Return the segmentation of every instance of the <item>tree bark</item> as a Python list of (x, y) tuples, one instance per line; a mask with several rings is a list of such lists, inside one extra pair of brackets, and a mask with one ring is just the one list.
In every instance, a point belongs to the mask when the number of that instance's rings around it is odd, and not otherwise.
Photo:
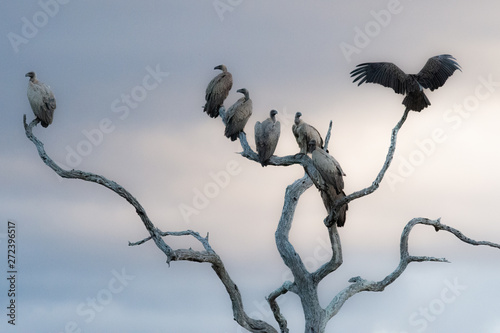
[[(337, 314), (348, 299), (358, 293), (365, 291), (381, 292), (401, 275), (411, 262), (449, 262), (443, 258), (410, 255), (408, 251), (408, 241), (411, 230), (417, 224), (432, 226), (437, 231), (441, 230), (452, 233), (460, 240), (471, 245), (484, 245), (500, 249), (500, 245), (492, 242), (473, 240), (465, 236), (458, 230), (440, 223), (440, 220), (431, 220), (424, 218), (415, 218), (408, 222), (402, 233), (400, 243), (400, 261), (396, 269), (380, 281), (369, 281), (358, 276), (348, 280), (351, 284), (337, 294), (324, 309), (320, 306), (318, 295), (318, 285), (323, 279), (341, 266), (343, 261), (340, 237), (337, 229), (335, 216), (328, 216), (324, 221), (333, 221), (333, 223), (325, 223), (331, 244), (332, 254), (331, 258), (314, 272), (308, 272), (300, 256), (295, 250), (289, 239), (289, 233), (292, 226), (295, 210), (301, 195), (313, 185), (320, 191), (324, 190), (325, 183), (307, 155), (301, 153), (282, 157), (272, 156), (268, 165), (279, 166), (301, 165), (305, 171), (305, 175), (288, 186), (286, 190), (282, 212), (275, 235), (276, 245), (282, 259), (293, 275), (293, 281), (286, 281), (279, 287), (270, 293), (267, 300), (282, 333), (288, 333), (287, 320), (280, 310), (277, 299), (288, 292), (293, 292), (299, 296), (305, 318), (305, 333), (323, 333), (328, 322)], [(138, 201), (124, 188), (117, 183), (102, 176), (78, 170), (64, 170), (47, 155), (41, 142), (33, 134), (32, 129), (40, 122), (37, 118), (28, 125), (23, 117), (26, 136), (34, 143), (43, 162), (62, 177), (93, 182), (106, 187), (121, 196), (133, 206), (149, 234), (147, 238), (128, 245), (135, 246), (153, 240), (159, 249), (166, 255), (168, 264), (173, 261), (183, 260), (202, 263), (209, 263), (225, 287), (231, 301), (234, 319), (242, 327), (252, 332), (270, 333), (279, 332), (271, 325), (263, 321), (250, 318), (244, 310), (242, 298), (237, 286), (231, 278), (218, 254), (210, 246), (208, 236), (202, 237), (196, 232), (191, 230), (171, 232), (164, 232), (155, 227)], [(392, 131), (391, 141), (384, 165), (372, 185), (338, 200), (335, 204), (338, 208), (351, 201), (372, 193), (378, 188), (393, 158), (396, 146), (397, 134), (407, 118), (409, 110), (405, 110), (404, 114)], [(162, 238), (169, 236), (192, 236), (203, 245), (204, 251), (195, 251), (191, 249), (173, 249)], [(242, 148), (241, 156), (260, 164), (257, 153), (252, 150), (246, 139), (246, 134), (242, 132), (239, 137)], [(331, 121), (325, 142), (327, 148), (331, 132)], [(219, 111), (224, 122), (225, 110), (223, 106)]]

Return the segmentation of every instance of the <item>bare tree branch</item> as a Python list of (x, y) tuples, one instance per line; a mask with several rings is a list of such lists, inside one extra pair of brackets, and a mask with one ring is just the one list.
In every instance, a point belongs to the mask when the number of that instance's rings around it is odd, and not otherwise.
[(293, 288), (294, 284), (290, 281), (286, 281), (283, 285), (274, 291), (270, 293), (270, 295), (266, 298), (270, 306), (275, 318), (278, 323), (280, 327), (281, 333), (288, 333), (289, 331), (287, 326), (287, 322), (285, 317), (281, 314), (279, 306), (276, 301), (277, 297), (283, 295)]
[[(407, 118), (408, 114), (410, 110), (406, 108), (402, 117), (393, 129), (391, 135), (391, 141), (385, 161), (379, 173), (374, 181), (371, 186), (358, 191), (352, 193), (335, 202), (333, 212), (337, 212), (338, 208), (351, 201), (373, 193), (379, 186), (384, 176), (392, 161), (395, 152), (397, 139), (397, 135), (400, 129), (403, 125)], [(336, 218), (327, 219), (333, 222), (331, 223), (336, 223)]]
[(413, 227), (418, 224), (433, 226), (437, 231), (442, 230), (447, 231), (455, 235), (459, 240), (472, 245), (483, 245), (498, 248), (500, 249), (500, 244), (484, 241), (476, 241), (465, 236), (458, 230), (440, 223), (440, 219), (434, 220), (423, 218), (415, 218), (408, 222), (403, 231), (401, 236), (400, 247), (400, 263), (396, 269), (382, 280), (377, 282), (365, 280), (358, 276), (349, 280), (352, 284), (337, 294), (328, 305), (326, 309), (326, 317), (329, 319), (336, 315), (347, 299), (362, 291), (366, 291), (381, 292), (389, 285), (395, 281), (404, 271), (411, 262), (449, 262), (444, 258), (439, 258), (423, 256), (411, 256), (408, 251), (408, 242), (410, 233)]
[(174, 259), (174, 251), (167, 245), (156, 231), (152, 222), (151, 222), (144, 209), (140, 204), (135, 197), (130, 194), (127, 190), (117, 183), (102, 176), (78, 170), (64, 170), (51, 159), (46, 153), (42, 142), (35, 137), (32, 131), (33, 127), (40, 122), (37, 118), (28, 125), (26, 121), (26, 115), (24, 115), (23, 120), (26, 136), (34, 143), (43, 162), (53, 170), (61, 177), (71, 179), (78, 179), (99, 184), (113, 191), (128, 201), (135, 209), (149, 233), (152, 240), (153, 239), (158, 248), (164, 252), (167, 257), (167, 263)]
[[(228, 293), (232, 303), (233, 313), (234, 318), (239, 325), (252, 332), (269, 333), (277, 333), (276, 329), (264, 321), (254, 319), (249, 317), (244, 310), (242, 298), (237, 286), (231, 279), (220, 258), (211, 247), (208, 242), (208, 237), (202, 237), (196, 232), (190, 230), (177, 232), (163, 232), (156, 228), (150, 220), (144, 209), (136, 199), (127, 190), (117, 183), (99, 175), (78, 170), (64, 170), (53, 161), (46, 153), (42, 142), (35, 137), (32, 131), (33, 127), (40, 123), (38, 119), (33, 120), (29, 125), (26, 122), (26, 115), (24, 115), (23, 120), (26, 136), (34, 143), (43, 162), (63, 178), (76, 179), (97, 183), (111, 190), (127, 200), (132, 205), (143, 222), (150, 235), (150, 236), (140, 241), (133, 243), (128, 242), (130, 246), (139, 245), (151, 240), (153, 240), (157, 246), (167, 257), (167, 262), (184, 260), (202, 263), (211, 263), (213, 269), (225, 287)], [(197, 251), (190, 249), (180, 249), (174, 250), (164, 242), (162, 237), (167, 236), (188, 236), (190, 235), (197, 239), (203, 246), (206, 251)]]
[[(335, 316), (349, 298), (363, 291), (382, 291), (399, 277), (411, 262), (448, 262), (447, 259), (424, 256), (411, 256), (408, 251), (408, 241), (411, 230), (417, 224), (433, 226), (436, 231), (443, 230), (451, 233), (463, 242), (473, 245), (483, 245), (500, 248), (500, 244), (484, 241), (476, 241), (465, 236), (458, 230), (440, 223), (440, 220), (431, 220), (423, 218), (415, 218), (408, 222), (402, 233), (400, 243), (400, 261), (396, 269), (380, 281), (369, 281), (358, 276), (350, 279), (350, 285), (336, 295), (325, 309), (320, 306), (317, 290), (318, 283), (342, 265), (342, 249), (335, 218), (328, 219), (334, 223), (327, 225), (332, 251), (332, 258), (312, 273), (307, 270), (300, 256), (295, 250), (289, 239), (289, 235), (298, 201), (301, 195), (314, 184), (319, 191), (326, 189), (324, 181), (307, 155), (302, 153), (280, 157), (271, 156), (269, 165), (279, 166), (300, 165), (305, 169), (305, 175), (287, 187), (282, 212), (275, 235), (277, 247), (283, 261), (293, 274), (294, 282), (287, 281), (266, 298), (282, 333), (288, 333), (287, 321), (281, 312), (277, 301), (278, 297), (290, 291), (299, 296), (306, 321), (305, 332), (323, 332), (329, 320)], [(241, 295), (236, 285), (231, 279), (220, 258), (210, 245), (208, 239), (191, 230), (172, 232), (164, 232), (156, 228), (147, 216), (145, 210), (131, 194), (118, 184), (99, 175), (77, 170), (62, 170), (46, 153), (42, 144), (32, 133), (32, 129), (39, 121), (35, 119), (28, 126), (24, 115), (24, 124), (27, 137), (34, 143), (42, 160), (58, 174), (62, 177), (85, 180), (105, 186), (124, 198), (132, 205), (143, 222), (150, 235), (142, 240), (128, 244), (131, 246), (140, 245), (150, 240), (154, 241), (158, 248), (166, 254), (167, 262), (179, 260), (183, 260), (210, 264), (225, 287), (231, 300), (234, 318), (239, 325), (252, 332), (277, 332), (275, 328), (263, 321), (249, 318), (244, 310)], [(372, 193), (378, 188), (394, 156), (398, 132), (406, 120), (409, 112), (408, 108), (392, 131), (389, 149), (383, 166), (372, 185), (334, 202), (337, 208), (351, 201)], [(190, 249), (172, 249), (162, 239), (167, 236), (192, 236), (202, 244), (204, 251), (197, 251)], [(240, 132), (239, 138), (243, 150), (240, 155), (259, 163), (258, 154), (250, 147), (245, 132)], [(330, 122), (325, 144), (326, 150), (331, 134), (332, 122)], [(218, 112), (225, 123), (225, 110), (222, 106)]]

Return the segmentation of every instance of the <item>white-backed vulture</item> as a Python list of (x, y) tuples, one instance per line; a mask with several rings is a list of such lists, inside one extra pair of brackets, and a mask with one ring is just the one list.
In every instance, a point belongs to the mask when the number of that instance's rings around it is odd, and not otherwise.
[(28, 99), (31, 107), (35, 116), (41, 121), (41, 125), (46, 128), (52, 123), (54, 111), (56, 107), (56, 101), (54, 95), (49, 86), (37, 80), (35, 72), (29, 72), (24, 76), (30, 78), (28, 85), (27, 94)]
[(300, 118), (303, 115), (298, 111), (295, 116), (295, 120), (292, 126), (292, 131), (296, 139), (298, 145), (300, 149), (300, 153), (306, 154), (311, 152), (308, 145), (311, 140), (315, 140), (319, 147), (323, 148), (323, 140), (318, 130), (312, 126), (306, 123)]
[(248, 120), (252, 113), (252, 101), (249, 97), (249, 93), (247, 89), (243, 88), (236, 91), (246, 95), (237, 101), (227, 110), (225, 118), (226, 122), (225, 132), (225, 136), (231, 139), (231, 141), (235, 141), (238, 137), (240, 132), (243, 132), (245, 126)]
[(255, 136), (256, 149), (258, 154), (260, 163), (263, 167), (267, 165), (269, 158), (273, 155), (277, 145), (280, 135), (280, 122), (276, 120), (276, 114), (279, 113), (275, 110), (270, 110), (270, 117), (263, 121), (264, 122), (257, 121), (254, 128)]
[[(312, 153), (312, 160), (313, 164), (325, 182), (326, 189), (321, 191), (321, 196), (328, 213), (331, 218), (332, 207), (334, 202), (345, 197), (343, 176), (346, 176), (336, 159), (321, 148), (317, 147), (315, 139), (309, 142), (309, 149)], [(337, 226), (341, 227), (345, 224), (346, 216), (346, 212), (348, 209), (348, 205), (346, 204), (341, 206), (337, 213)]]
[(204, 111), (212, 118), (217, 118), (219, 114), (219, 110), (222, 105), (224, 101), (227, 97), (229, 92), (232, 87), (233, 82), (232, 75), (227, 69), (225, 65), (221, 65), (214, 67), (214, 70), (218, 69), (223, 71), (215, 77), (211, 80), (206, 89), (206, 93), (205, 97), (206, 103), (204, 107)]
[(430, 57), (418, 74), (407, 74), (394, 64), (386, 62), (366, 63), (359, 64), (351, 73), (351, 77), (355, 77), (354, 82), (359, 81), (358, 86), (365, 82), (372, 83), (377, 83), (393, 89), (396, 93), (406, 95), (402, 103), (407, 109), (419, 112), (431, 104), (423, 90), (425, 88), (432, 91), (444, 85), (446, 81), (457, 69), (461, 71), (461, 69), (455, 58), (447, 54)]

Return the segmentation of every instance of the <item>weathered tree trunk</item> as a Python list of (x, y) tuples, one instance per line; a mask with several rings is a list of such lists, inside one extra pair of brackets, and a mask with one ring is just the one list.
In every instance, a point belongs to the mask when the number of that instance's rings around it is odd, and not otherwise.
[[(275, 235), (276, 245), (283, 261), (293, 274), (293, 281), (286, 281), (266, 298), (282, 333), (289, 333), (285, 316), (281, 312), (276, 298), (291, 291), (299, 296), (304, 314), (306, 333), (323, 333), (329, 320), (336, 315), (346, 301), (355, 294), (365, 291), (380, 292), (397, 279), (411, 262), (448, 262), (443, 258), (412, 256), (408, 253), (408, 237), (414, 225), (419, 224), (432, 226), (437, 231), (442, 230), (452, 233), (460, 240), (472, 245), (483, 245), (500, 248), (499, 244), (483, 241), (476, 241), (466, 237), (459, 231), (440, 223), (440, 220), (431, 220), (423, 218), (415, 218), (408, 222), (403, 231), (400, 243), (400, 262), (396, 269), (380, 281), (369, 281), (358, 276), (350, 279), (350, 284), (333, 298), (325, 309), (321, 307), (318, 297), (318, 285), (323, 279), (342, 265), (342, 250), (335, 216), (327, 216), (324, 221), (330, 240), (332, 252), (332, 258), (312, 273), (308, 271), (299, 255), (295, 250), (289, 239), (289, 235), (296, 207), (301, 195), (313, 185), (320, 191), (324, 189), (324, 183), (309, 157), (303, 154), (298, 154), (282, 157), (272, 156), (269, 161), (269, 165), (280, 166), (301, 165), (307, 174), (287, 187), (285, 195), (282, 213)], [(249, 317), (244, 310), (242, 297), (236, 285), (225, 268), (221, 259), (209, 244), (208, 236), (202, 237), (195, 231), (164, 232), (155, 227), (138, 201), (124, 188), (117, 183), (102, 176), (78, 170), (64, 170), (47, 155), (41, 142), (32, 133), (33, 127), (40, 123), (37, 118), (28, 125), (24, 115), (24, 124), (26, 135), (35, 145), (43, 162), (62, 177), (82, 180), (97, 183), (113, 191), (125, 199), (134, 207), (150, 236), (142, 240), (128, 245), (140, 245), (152, 239), (167, 258), (167, 262), (183, 260), (210, 264), (225, 287), (232, 304), (233, 316), (239, 325), (252, 332), (269, 333), (279, 332), (267, 322)], [(397, 134), (407, 117), (409, 110), (405, 110), (404, 114), (392, 132), (391, 142), (385, 163), (372, 185), (349, 195), (334, 203), (332, 214), (335, 215), (335, 208), (374, 192), (378, 187), (392, 160), (395, 150)], [(195, 251), (191, 249), (173, 249), (162, 239), (168, 236), (192, 236), (203, 245), (205, 251)], [(243, 132), (238, 136), (243, 149), (242, 156), (259, 163), (258, 156), (250, 147)], [(331, 127), (331, 122), (325, 142), (325, 150), (328, 145)], [(220, 108), (220, 114), (224, 122), (224, 109)]]

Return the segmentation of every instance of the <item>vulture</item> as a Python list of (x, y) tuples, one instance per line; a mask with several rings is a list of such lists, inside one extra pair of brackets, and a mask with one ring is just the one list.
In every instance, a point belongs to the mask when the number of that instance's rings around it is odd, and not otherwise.
[(267, 165), (269, 158), (273, 155), (277, 145), (279, 139), (280, 133), (280, 122), (276, 120), (276, 114), (279, 113), (275, 110), (270, 110), (270, 117), (263, 121), (264, 122), (257, 121), (254, 128), (255, 135), (255, 139), (256, 147), (260, 162), (263, 167)]
[(359, 81), (358, 86), (365, 82), (372, 83), (377, 83), (393, 89), (396, 93), (405, 95), (403, 102), (407, 110), (411, 110), (419, 112), (431, 104), (427, 97), (423, 91), (424, 88), (432, 91), (444, 85), (446, 81), (457, 69), (461, 71), (460, 67), (453, 56), (446, 54), (430, 57), (418, 74), (407, 74), (394, 64), (387, 62), (363, 63), (358, 65), (351, 73), (351, 77), (355, 77), (354, 82)]
[[(313, 164), (321, 176), (325, 183), (326, 189), (321, 191), (321, 196), (330, 218), (331, 216), (331, 207), (335, 201), (345, 197), (343, 176), (346, 176), (336, 159), (321, 148), (318, 148), (315, 140), (310, 140), (309, 144), (309, 149), (312, 153), (312, 160)], [(344, 226), (346, 218), (346, 212), (348, 208), (347, 203), (340, 208), (338, 212), (337, 226), (340, 227)]]
[(226, 125), (225, 130), (225, 136), (231, 139), (231, 141), (235, 141), (238, 137), (240, 132), (243, 132), (245, 126), (248, 120), (252, 113), (252, 101), (249, 97), (249, 93), (247, 89), (243, 88), (236, 91), (245, 95), (237, 101), (227, 110), (225, 118)]
[(316, 144), (317, 142), (322, 149), (323, 147), (323, 140), (320, 134), (317, 129), (310, 125), (306, 123), (300, 118), (303, 115), (299, 112), (296, 112), (294, 124), (292, 127), (292, 130), (295, 137), (298, 145), (300, 149), (300, 153), (306, 154), (311, 152), (308, 145), (311, 140), (315, 140)]
[(231, 73), (227, 71), (226, 65), (219, 65), (214, 68), (214, 70), (218, 69), (223, 71), (211, 80), (206, 89), (206, 96), (205, 94), (206, 103), (204, 107), (204, 111), (212, 118), (217, 118), (219, 114), (219, 109), (223, 104), (224, 101), (227, 97), (229, 92), (232, 87), (233, 82)]
[(39, 119), (43, 127), (48, 127), (52, 123), (54, 111), (56, 107), (56, 101), (54, 95), (49, 86), (37, 80), (35, 72), (29, 72), (24, 76), (30, 78), (28, 85), (27, 94), (28, 99), (35, 116)]

